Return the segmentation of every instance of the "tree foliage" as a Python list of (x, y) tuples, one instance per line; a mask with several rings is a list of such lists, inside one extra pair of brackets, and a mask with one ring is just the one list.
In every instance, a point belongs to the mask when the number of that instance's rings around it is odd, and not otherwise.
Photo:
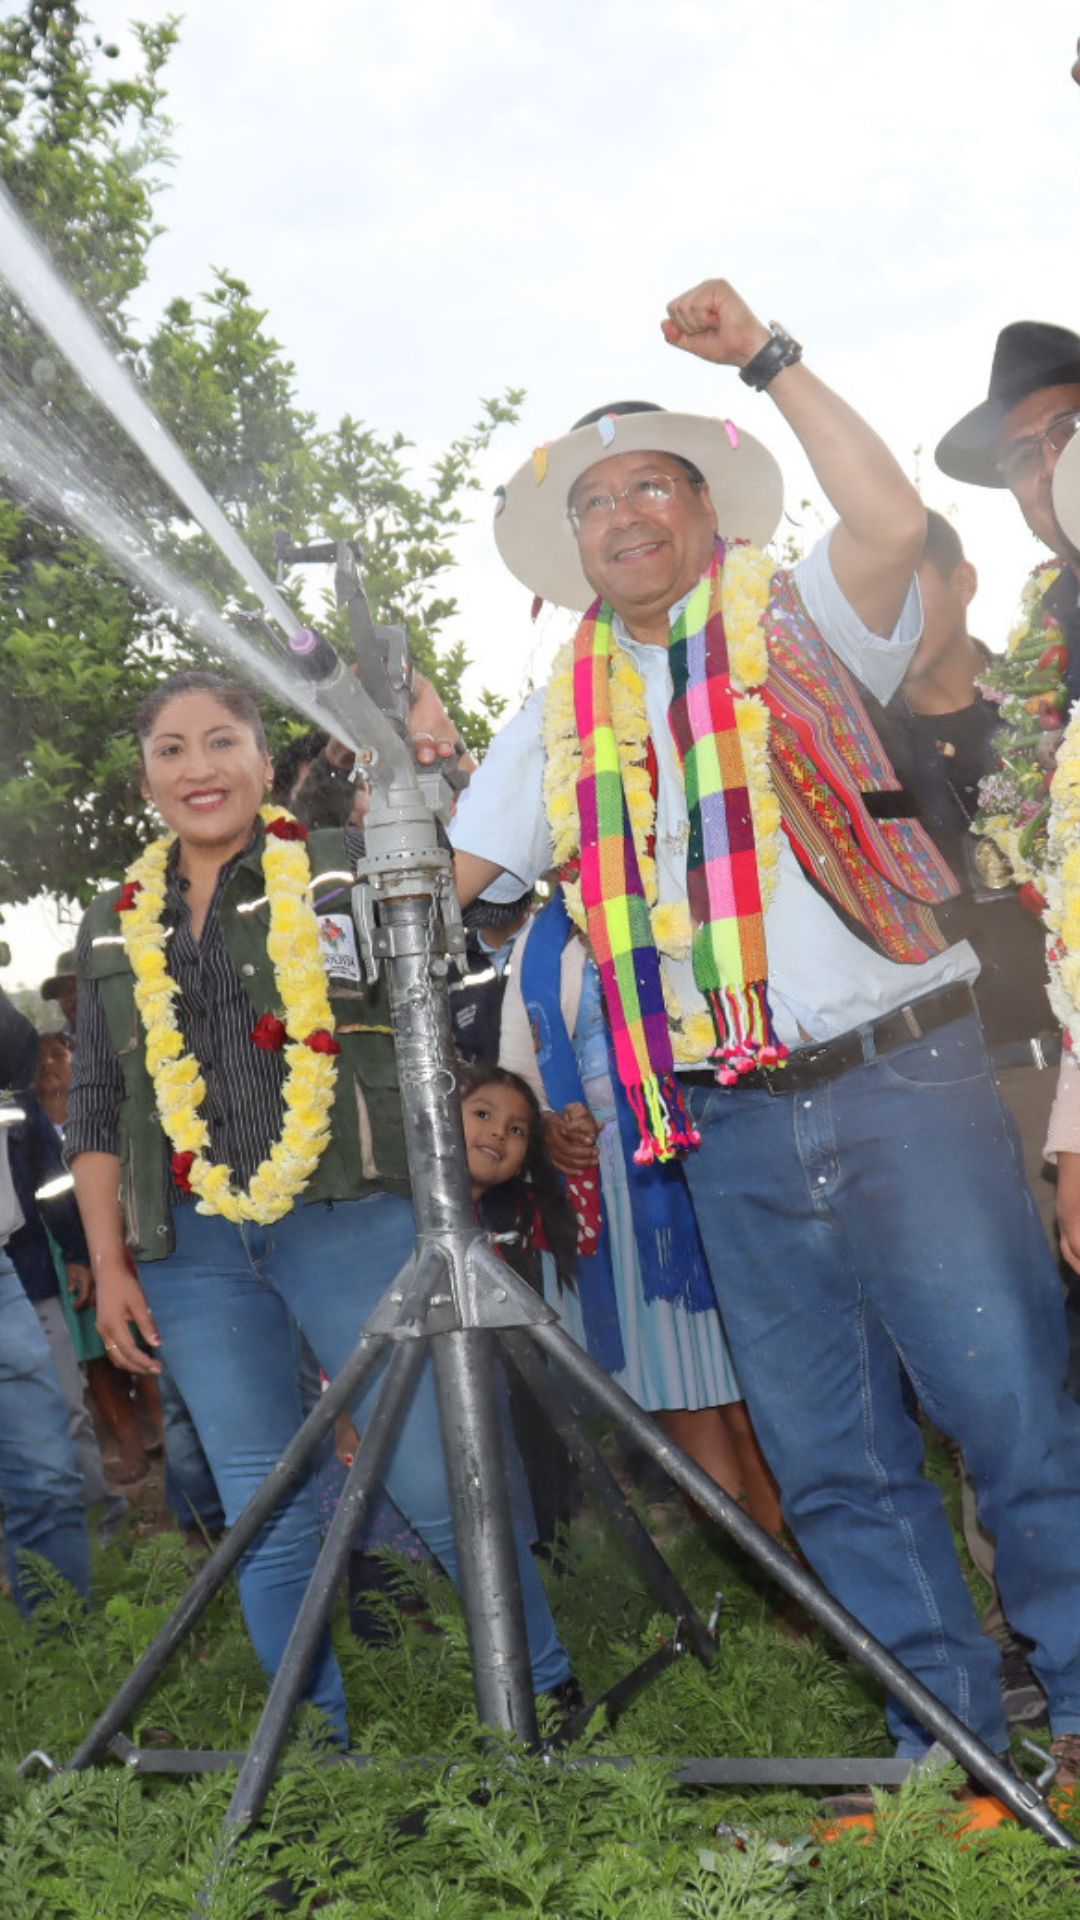
[[(203, 295), (173, 299), (160, 322), (141, 336), (130, 311), (156, 235), (155, 197), (170, 156), (163, 72), (178, 33), (174, 19), (136, 28), (137, 71), (125, 80), (109, 69), (118, 49), (103, 44), (74, 0), (34, 0), (0, 24), (0, 172), (15, 200), (264, 568), (272, 572), (275, 533), (297, 540), (358, 539), (375, 619), (406, 624), (416, 660), (436, 680), (464, 737), (482, 748), (499, 703), (485, 695), (471, 713), (462, 699), (466, 655), (442, 631), (457, 608), (447, 589), (453, 538), (477, 482), (476, 463), (498, 425), (516, 417), (517, 392), (481, 401), (477, 422), (451, 444), (423, 483), (409, 472), (409, 442), (348, 417), (329, 430), (297, 404), (294, 371), (245, 283), (218, 269)], [(85, 539), (8, 498), (0, 501), (0, 662), (9, 714), (0, 744), (0, 901), (20, 902), (44, 890), (83, 900), (129, 861), (146, 831), (128, 719), (143, 690), (195, 651), (170, 609), (148, 604)], [(132, 502), (166, 553), (218, 600), (243, 606), (243, 591), (223, 560), (85, 395), (52, 349), (12, 301), (0, 300), (0, 404), (81, 438), (105, 487)], [(271, 733), (283, 738), (293, 723), (271, 713)], [(342, 624), (330, 613), (325, 625), (344, 644)]]

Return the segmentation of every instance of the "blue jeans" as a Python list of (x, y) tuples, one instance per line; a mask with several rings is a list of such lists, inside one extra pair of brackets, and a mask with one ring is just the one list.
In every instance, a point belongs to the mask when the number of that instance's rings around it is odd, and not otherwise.
[(21, 1614), (29, 1614), (40, 1595), (31, 1573), (20, 1562), (20, 1555), (29, 1550), (46, 1558), (85, 1600), (90, 1594), (90, 1564), (82, 1482), (69, 1430), (69, 1414), (44, 1330), (9, 1258), (0, 1250), (0, 1494), (13, 1595)]
[[(1015, 1130), (997, 1092), (976, 1019), (968, 1016), (879, 1059), (864, 1028), (864, 1064), (808, 1092), (774, 1094), (758, 1089), (693, 1089), (692, 1104), (704, 1141), (685, 1166), (741, 1383), (794, 1534), (825, 1585), (992, 1749), (1006, 1747), (997, 1649), (980, 1633), (939, 1494), (923, 1473), (921, 1434), (903, 1404), (899, 1356), (933, 1422), (959, 1442), (975, 1486), (982, 1521), (996, 1537), (998, 1583), (1009, 1622), (1036, 1644), (1032, 1661), (1047, 1693), (1054, 1732), (1080, 1731), (1080, 1409), (1065, 1392), (1067, 1348), (1060, 1280), (1027, 1185)], [(893, 1700), (888, 1717), (902, 1752), (916, 1754), (928, 1744), (923, 1728)]]
[[(297, 1325), (331, 1378), (353, 1352), (363, 1324), (413, 1249), (412, 1207), (401, 1197), (381, 1193), (362, 1201), (297, 1207), (274, 1227), (236, 1226), (184, 1204), (175, 1209), (176, 1248), (170, 1258), (140, 1267), (140, 1276), (162, 1337), (162, 1355), (194, 1420), (231, 1526), (302, 1422)], [(275, 1671), (317, 1558), (319, 1537), (315, 1484), (310, 1477), (282, 1501), (240, 1564), (239, 1581), (247, 1625), (264, 1667)], [(458, 1564), (445, 1471), (431, 1358), (424, 1364), (404, 1422), (384, 1465), (383, 1478), (392, 1498), (454, 1580)], [(524, 1532), (518, 1528), (518, 1555), (535, 1688), (541, 1691), (565, 1678), (569, 1669)], [(340, 1739), (348, 1737), (342, 1677), (326, 1635), (309, 1683), (309, 1696), (327, 1713)], [(379, 1384), (377, 1376), (352, 1409), (359, 1430)]]

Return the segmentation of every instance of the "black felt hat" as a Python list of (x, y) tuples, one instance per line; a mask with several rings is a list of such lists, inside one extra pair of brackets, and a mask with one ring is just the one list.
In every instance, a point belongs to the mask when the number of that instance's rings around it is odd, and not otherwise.
[(41, 998), (47, 1000), (56, 999), (61, 988), (68, 979), (75, 978), (77, 972), (76, 951), (72, 949), (63, 951), (59, 956), (55, 973), (43, 982), (39, 990)]
[(1080, 336), (1067, 329), (1047, 323), (1020, 321), (1005, 327), (999, 334), (994, 353), (987, 399), (970, 411), (943, 437), (935, 452), (936, 463), (949, 477), (978, 485), (1002, 488), (1005, 484), (996, 468), (997, 446), (1002, 421), (1009, 410), (1031, 393), (1066, 383), (1080, 383)]

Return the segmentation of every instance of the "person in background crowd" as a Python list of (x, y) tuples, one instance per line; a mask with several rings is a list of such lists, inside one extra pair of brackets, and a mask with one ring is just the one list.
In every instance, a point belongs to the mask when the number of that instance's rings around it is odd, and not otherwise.
[[(923, 635), (899, 690), (887, 707), (872, 712), (897, 774), (916, 803), (919, 817), (961, 881), (961, 895), (938, 908), (939, 920), (952, 939), (966, 939), (980, 958), (975, 994), (999, 1088), (1017, 1126), (1027, 1177), (1049, 1242), (1056, 1248), (1056, 1190), (1043, 1153), (1062, 1042), (1047, 1001), (1044, 935), (1037, 915), (1025, 906), (1005, 860), (991, 840), (973, 834), (981, 782), (996, 766), (1000, 707), (980, 690), (993, 656), (968, 630), (968, 611), (979, 581), (953, 525), (930, 509), (926, 542), (918, 573), (924, 616)], [(1040, 1724), (1045, 1718), (1045, 1698), (1004, 1615), (997, 1591), (981, 1622), (1003, 1651), (1003, 1690), (1010, 1724)], [(995, 1544), (978, 1522), (974, 1489), (961, 1461), (964, 1535), (972, 1560), (989, 1584), (994, 1587)]]
[(355, 757), (323, 730), (312, 730), (292, 738), (275, 758), (271, 794), (274, 801), (290, 810), (308, 826), (360, 826), (367, 811), (369, 788), (362, 774), (353, 777)]
[[(111, 1467), (111, 1479), (123, 1487), (144, 1479), (149, 1471), (151, 1450), (160, 1451), (163, 1443), (163, 1417), (158, 1380), (127, 1375), (110, 1364), (97, 1329), (93, 1283), (80, 1222), (72, 1228), (72, 1244), (78, 1242), (82, 1250), (69, 1258), (68, 1285), (59, 1296), (68, 1325), (76, 1361), (85, 1366), (87, 1387), (96, 1413), (116, 1446), (117, 1456)], [(46, 1051), (45, 1080), (37, 1094), (45, 1119), (60, 1138), (66, 1123), (71, 1079), (71, 1048), (76, 1038), (77, 979), (62, 969), (69, 956), (63, 954), (58, 975), (44, 986), (56, 985), (63, 994), (69, 1022), (57, 1037), (68, 1045), (67, 1059), (61, 1058), (53, 1045)], [(78, 1223), (77, 1206), (70, 1202)]]
[[(288, 806), (308, 827), (362, 826), (370, 801), (370, 785), (351, 748), (321, 730), (312, 730), (289, 741), (274, 761), (272, 797), (278, 804)], [(476, 764), (462, 744), (437, 689), (423, 674), (413, 669), (410, 739), (418, 765), (423, 768), (451, 759), (463, 771), (470, 771)]]
[(964, 415), (943, 437), (935, 451), (936, 464), (947, 476), (970, 484), (1010, 491), (1034, 537), (1060, 561), (1041, 607), (1066, 650), (1065, 683), (1070, 702), (1080, 698), (1080, 551), (1062, 528), (1054, 509), (1052, 486), (1057, 461), (1080, 427), (1080, 335), (1055, 324), (1021, 321), (1003, 327), (995, 345), (987, 398)]
[(464, 960), (452, 968), (448, 984), (451, 1025), (456, 1052), (466, 1064), (498, 1059), (502, 1008), (516, 944), (528, 922), (536, 899), (531, 889), (512, 902), (498, 903), (477, 899), (462, 912), (467, 942)]
[[(41, 1555), (86, 1600), (90, 1592), (89, 1545), (81, 1479), (70, 1434), (68, 1410), (44, 1332), (6, 1250), (6, 1243), (23, 1221), (9, 1166), (7, 1127), (0, 1124), (0, 1504), (3, 1508), (6, 1549), (14, 1599), (21, 1613), (29, 1614), (41, 1598), (41, 1586), (22, 1558), (27, 1552)], [(25, 1085), (33, 1079), (37, 1067), (38, 1037), (30, 1022), (0, 989), (0, 1085)]]
[(63, 1017), (63, 1034), (73, 1041), (77, 1030), (78, 983), (75, 968), (75, 950), (65, 950), (58, 958), (55, 972), (40, 985), (40, 995), (43, 1000), (56, 1002)]
[[(1074, 1273), (1080, 1274), (1080, 1063), (1077, 1056), (1077, 1032), (1071, 1020), (1066, 1035), (1057, 1095), (1048, 1130), (1047, 1154), (1056, 1163), (1058, 1176), (1058, 1214), (1062, 1254)], [(1052, 502), (1054, 519), (1062, 534), (1058, 549), (1074, 577), (1080, 578), (1080, 436), (1066, 446), (1054, 467)], [(1061, 936), (1051, 943), (1051, 952), (1066, 948), (1071, 914), (1067, 900), (1061, 899)], [(1067, 772), (1069, 783), (1063, 805), (1068, 808), (1070, 792), (1075, 793), (1074, 762), (1070, 751)], [(1077, 723), (1075, 707), (1063, 745), (1068, 749), (1074, 747)]]
[[(1007, 1748), (998, 1651), (979, 1630), (940, 1497), (924, 1474), (922, 1442), (902, 1395), (901, 1359), (931, 1417), (961, 1444), (998, 1547), (998, 1583), (1047, 1692), (1062, 1785), (1080, 1773), (1080, 1409), (1064, 1393), (1065, 1328), (1060, 1282), (1015, 1155), (971, 999), (978, 961), (966, 943), (948, 948), (931, 911), (956, 885), (929, 838), (911, 818), (858, 690), (892, 698), (922, 627), (915, 578), (927, 528), (920, 499), (874, 433), (803, 364), (798, 342), (759, 319), (727, 281), (712, 279), (671, 302), (661, 328), (668, 342), (765, 389), (798, 437), (840, 522), (790, 574), (738, 540), (767, 541), (780, 515), (780, 478), (766, 450), (736, 423), (622, 403), (598, 409), (535, 452), (499, 493), (494, 533), (504, 559), (532, 593), (587, 612), (550, 682), (497, 737), (453, 824), (462, 897), (506, 897), (554, 865), (600, 966), (621, 1079), (638, 1112), (642, 1155), (681, 1151), (740, 1383), (796, 1540), (830, 1590), (997, 1753)], [(930, 1736), (894, 1699), (888, 1716), (901, 1755), (921, 1756)]]
[[(984, 798), (985, 823), (1037, 912), (1046, 905), (1042, 870), (1046, 855), (1047, 798), (1068, 711), (1080, 697), (1080, 543), (1063, 528), (1054, 505), (1054, 478), (1059, 461), (1080, 427), (1080, 334), (1050, 322), (1018, 321), (1003, 327), (995, 344), (987, 395), (944, 435), (934, 454), (939, 468), (952, 478), (974, 485), (1010, 491), (1033, 536), (1055, 558), (1038, 572), (1026, 596), (1022, 624), (1010, 638), (1009, 659), (1015, 662), (1015, 699), (1002, 710), (1003, 724), (995, 744), (1007, 777), (987, 783)], [(1080, 1220), (1080, 1156), (1058, 1154), (1059, 1140), (1051, 1140), (1046, 1157), (1057, 1162), (1057, 1205), (1063, 1253), (1071, 1265), (1069, 1221)], [(1069, 1297), (1070, 1386), (1080, 1398), (1080, 1297), (1074, 1287)]]
[[(21, 1168), (28, 1187), (35, 1191), (43, 1183), (66, 1179), (68, 1189), (41, 1203), (40, 1218), (19, 1189), (28, 1223), (14, 1238), (11, 1253), (34, 1299), (22, 1259), (23, 1235), (28, 1235), (34, 1274), (44, 1274), (42, 1237), (50, 1229), (66, 1267), (46, 1331), (55, 1326), (58, 1309), (66, 1323), (52, 1349), (78, 1430), (72, 1426), (90, 1507), (101, 1499), (99, 1471), (80, 1447), (85, 1410), (78, 1364), (84, 1364), (91, 1398), (120, 1449), (113, 1475), (121, 1485), (144, 1478), (149, 1469), (149, 1452), (165, 1450), (165, 1500), (179, 1528), (195, 1540), (221, 1533), (225, 1521), (212, 1475), (184, 1403), (166, 1369), (156, 1377), (124, 1375), (109, 1362), (97, 1328), (93, 1278), (81, 1222), (60, 1147), (67, 1119), (71, 1079), (71, 1053), (63, 1034), (42, 1039), (42, 1056), (27, 1119), (38, 1113), (37, 1133), (27, 1137), (27, 1164), (15, 1156), (23, 1129), (17, 1129), (12, 1154), (18, 1184)], [(127, 1501), (109, 1494), (111, 1504), (102, 1521), (100, 1537), (105, 1538), (127, 1510)], [(143, 1444), (142, 1421), (151, 1434), (148, 1450)]]
[(1018, 1127), (1028, 1179), (1049, 1241), (1055, 1240), (1055, 1192), (1042, 1155), (1062, 1040), (1051, 1018), (1046, 991), (1045, 942), (1038, 916), (1026, 907), (998, 850), (970, 831), (979, 809), (979, 786), (997, 763), (994, 736), (1001, 722), (998, 706), (984, 696), (979, 683), (992, 659), (988, 648), (968, 632), (967, 610), (977, 589), (977, 576), (952, 525), (931, 510), (919, 577), (924, 614), (923, 635), (898, 692), (879, 720), (879, 730), (900, 778), (917, 803), (919, 816), (961, 881), (961, 893), (938, 908), (940, 922), (953, 940), (967, 939), (981, 962), (974, 993), (999, 1085)]
[(73, 1345), (80, 1331), (71, 1292), (85, 1290), (90, 1284), (89, 1256), (62, 1151), (62, 1132), (49, 1113), (60, 1099), (65, 1106), (72, 1063), (66, 1038), (56, 1033), (41, 1036), (38, 1066), (33, 1085), (16, 1096), (24, 1118), (8, 1129), (10, 1165), (24, 1223), (9, 1238), (7, 1250), (44, 1330), (68, 1408), (70, 1432), (82, 1478), (86, 1509), (100, 1508), (100, 1537), (105, 1541), (124, 1523), (129, 1503), (109, 1487), (79, 1362), (86, 1356)]

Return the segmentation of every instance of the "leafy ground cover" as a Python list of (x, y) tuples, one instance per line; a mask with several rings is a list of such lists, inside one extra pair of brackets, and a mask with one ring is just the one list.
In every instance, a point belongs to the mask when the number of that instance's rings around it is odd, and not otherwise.
[[(663, 1758), (696, 1754), (865, 1754), (889, 1751), (880, 1697), (869, 1680), (819, 1639), (796, 1644), (780, 1630), (752, 1570), (714, 1538), (684, 1523), (669, 1549), (676, 1570), (704, 1611), (723, 1589), (721, 1659), (705, 1674), (688, 1655), (630, 1707), (614, 1733), (599, 1731), (585, 1752), (641, 1755), (631, 1768), (554, 1769), (509, 1749), (494, 1756), (477, 1734), (461, 1616), (446, 1584), (409, 1570), (443, 1631), (435, 1636), (409, 1624), (395, 1646), (373, 1650), (337, 1632), (353, 1709), (355, 1746), (379, 1757), (366, 1771), (323, 1763), (313, 1714), (302, 1722), (263, 1819), (211, 1893), (211, 1920), (270, 1920), (284, 1912), (343, 1920), (500, 1920), (533, 1915), (562, 1920), (1066, 1920), (1080, 1914), (1080, 1868), (1014, 1825), (959, 1843), (951, 1778), (917, 1784), (882, 1802), (877, 1834), (822, 1845), (813, 1835), (813, 1794), (684, 1790), (671, 1785)], [(99, 1557), (100, 1608), (82, 1621), (57, 1600), (48, 1637), (20, 1622), (8, 1602), (0, 1602), (0, 1854), (3, 1876), (0, 1910), (20, 1920), (187, 1920), (212, 1873), (216, 1838), (232, 1778), (140, 1779), (111, 1762), (84, 1775), (17, 1777), (16, 1762), (36, 1746), (61, 1759), (71, 1751), (184, 1589), (189, 1569), (179, 1537), (167, 1534)], [(140, 1743), (241, 1749), (251, 1737), (265, 1694), (232, 1590), (221, 1596), (149, 1700), (131, 1734)], [(599, 1529), (587, 1519), (576, 1527), (553, 1596), (576, 1666), (591, 1689), (600, 1689), (653, 1647), (666, 1628)]]

